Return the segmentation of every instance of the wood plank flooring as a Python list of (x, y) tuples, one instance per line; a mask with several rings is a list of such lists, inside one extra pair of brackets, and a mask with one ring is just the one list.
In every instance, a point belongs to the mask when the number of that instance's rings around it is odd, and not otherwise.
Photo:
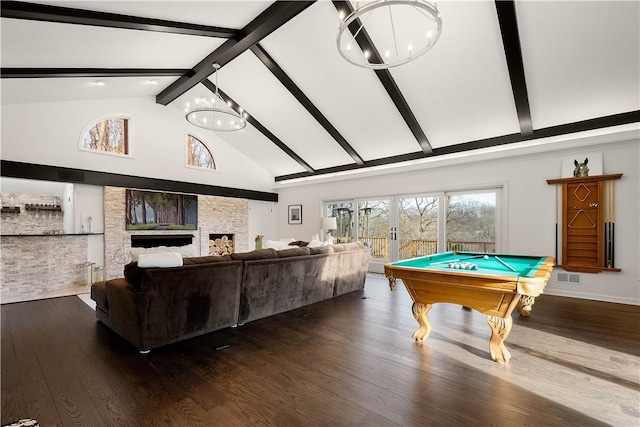
[(287, 313), (167, 346), (142, 355), (95, 319), (94, 311), (75, 296), (1, 305), (2, 424), (21, 418), (35, 418), (43, 426), (419, 426), (431, 425), (472, 426), (602, 426), (640, 426), (640, 307), (542, 295), (535, 303), (530, 319), (514, 316), (514, 327), (506, 342), (513, 356), (508, 366), (491, 361), (488, 351), (490, 328), (482, 314), (449, 304), (436, 304), (429, 314), (434, 329), (426, 343), (415, 343), (410, 336), (418, 326), (411, 313), (411, 300), (400, 281), (396, 292), (390, 292), (385, 279), (370, 276), (364, 290)]

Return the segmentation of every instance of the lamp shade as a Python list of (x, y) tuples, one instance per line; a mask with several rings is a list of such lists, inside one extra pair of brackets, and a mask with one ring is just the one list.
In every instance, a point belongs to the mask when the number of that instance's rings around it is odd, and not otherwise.
[(337, 222), (335, 217), (322, 217), (321, 222), (321, 229), (324, 230), (332, 230), (337, 229)]

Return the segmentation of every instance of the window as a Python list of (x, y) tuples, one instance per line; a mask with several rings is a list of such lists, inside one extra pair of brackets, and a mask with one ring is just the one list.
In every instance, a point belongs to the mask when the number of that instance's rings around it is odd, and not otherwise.
[(337, 230), (331, 230), (334, 242), (339, 243), (351, 242), (354, 234), (353, 225), (353, 206), (351, 201), (347, 201), (345, 202), (337, 202), (325, 203), (325, 212), (327, 217), (336, 217), (337, 226)]
[(447, 204), (446, 221), (447, 251), (470, 251), (492, 253), (496, 251), (496, 214), (497, 192), (491, 190), (474, 192), (458, 193), (446, 193)]
[(90, 126), (81, 139), (80, 149), (101, 152), (112, 154), (129, 156), (131, 154), (129, 137), (130, 127), (130, 119), (125, 117), (111, 117), (100, 121)]
[(187, 165), (194, 167), (212, 170), (216, 170), (215, 162), (211, 153), (204, 143), (194, 136), (187, 134)]

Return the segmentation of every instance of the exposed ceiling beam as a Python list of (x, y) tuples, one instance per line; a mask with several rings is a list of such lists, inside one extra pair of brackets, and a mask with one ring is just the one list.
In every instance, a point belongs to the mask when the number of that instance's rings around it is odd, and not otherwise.
[(165, 20), (137, 17), (119, 14), (101, 12), (79, 9), (14, 1), (1, 1), (0, 5), (2, 17), (20, 19), (52, 22), (129, 29), (177, 34), (223, 38), (227, 39), (238, 37), (238, 30), (226, 28), (177, 22)]
[[(432, 148), (427, 138), (391, 74), (389, 70), (374, 70), (377, 76), (419, 144), (424, 154), (431, 154)], [(358, 18), (349, 27), (350, 32), (355, 36), (356, 41), (362, 50), (367, 50), (371, 52), (370, 59), (371, 63), (383, 63), (382, 58), (365, 28), (359, 29), (363, 26)], [(337, 11), (345, 13), (345, 17), (354, 11), (351, 4), (347, 1), (332, 0)]]
[(87, 78), (106, 77), (136, 77), (145, 76), (152, 77), (181, 76), (191, 71), (187, 69), (149, 69), (127, 68), (112, 69), (110, 68), (0, 68), (0, 78), (72, 78), (83, 77)]
[(221, 67), (240, 55), (267, 36), (303, 11), (316, 1), (276, 1), (240, 31), (240, 35), (235, 39), (228, 40), (193, 67), (193, 74), (189, 76), (183, 76), (170, 85), (156, 97), (156, 102), (163, 105), (168, 104), (208, 77), (215, 71), (213, 64), (218, 63)]
[[(308, 172), (306, 173), (314, 174), (315, 170), (306, 162), (264, 126), (246, 111), (243, 111), (243, 115), (247, 121), (277, 146), (294, 160)], [(239, 112), (240, 108), (239, 104), (218, 88), (218, 93), (224, 101), (225, 103), (230, 104), (231, 108)], [(213, 93), (216, 93), (216, 85), (208, 79), (206, 79), (201, 83)]]
[(166, 191), (240, 198), (255, 200), (278, 202), (278, 194), (274, 193), (210, 185), (137, 176), (62, 167), (4, 160), (0, 160), (0, 175), (4, 177), (84, 184), (88, 185), (159, 190)]
[(497, 0), (495, 2), (500, 29), (509, 73), (513, 95), (522, 136), (533, 135), (533, 127), (526, 83), (518, 28), (515, 10), (515, 6), (513, 1)]
[(314, 118), (352, 158), (357, 165), (364, 165), (364, 160), (320, 111), (266, 51), (260, 44), (256, 44), (250, 49), (262, 62), (280, 82)]
[(304, 172), (275, 177), (276, 182), (340, 172), (398, 163), (425, 158), (435, 157), (450, 154), (463, 152), (538, 139), (610, 127), (635, 123), (640, 123), (640, 110), (634, 111), (602, 117), (535, 130), (532, 135), (513, 134), (436, 148), (428, 156), (421, 152), (409, 153), (365, 162), (364, 166), (354, 165), (343, 165), (329, 168), (317, 169), (314, 173)]

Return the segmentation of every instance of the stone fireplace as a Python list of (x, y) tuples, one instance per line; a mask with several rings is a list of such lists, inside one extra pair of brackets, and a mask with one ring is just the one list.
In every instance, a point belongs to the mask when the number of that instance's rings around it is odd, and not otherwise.
[[(191, 244), (195, 246), (196, 255), (206, 255), (210, 252), (209, 241), (227, 237), (227, 242), (231, 240), (234, 253), (248, 251), (248, 199), (203, 195), (198, 195), (198, 229), (191, 231), (168, 230), (151, 232), (145, 231), (129, 231), (125, 230), (126, 207), (125, 188), (105, 186), (104, 191), (104, 243), (105, 265), (105, 278), (110, 279), (123, 276), (123, 266), (131, 260), (130, 251), (138, 235), (158, 235), (157, 239), (167, 238), (173, 239), (177, 236), (188, 234), (192, 236)], [(151, 246), (176, 246), (175, 242), (169, 245), (154, 241)], [(227, 233), (219, 233), (224, 229)], [(211, 239), (214, 235), (219, 237)]]

